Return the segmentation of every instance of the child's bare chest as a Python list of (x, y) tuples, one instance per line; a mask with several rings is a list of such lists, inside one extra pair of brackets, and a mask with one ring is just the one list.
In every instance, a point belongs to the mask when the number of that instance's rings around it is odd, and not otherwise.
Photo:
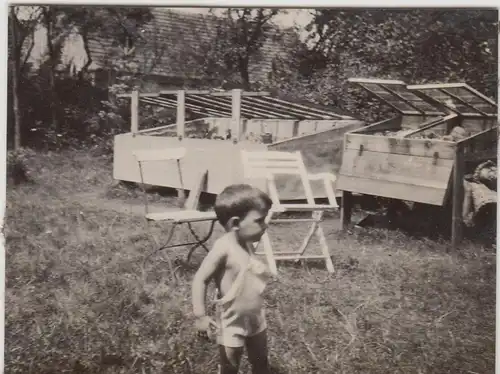
[(235, 256), (227, 260), (225, 265), (223, 269), (220, 269), (219, 277), (219, 281), (217, 286), (222, 297), (230, 290), (232, 286), (236, 281), (241, 272), (244, 272), (248, 266), (251, 257), (247, 254), (243, 254), (245, 255)]

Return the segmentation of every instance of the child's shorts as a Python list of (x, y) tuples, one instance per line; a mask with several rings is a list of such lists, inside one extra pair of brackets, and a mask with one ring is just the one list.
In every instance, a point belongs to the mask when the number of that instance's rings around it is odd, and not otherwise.
[(238, 316), (232, 316), (229, 318), (220, 318), (220, 313), (218, 323), (219, 327), (217, 335), (217, 343), (227, 347), (238, 348), (244, 346), (246, 338), (257, 335), (265, 330), (267, 326), (264, 309), (261, 309), (260, 313), (250, 315)]

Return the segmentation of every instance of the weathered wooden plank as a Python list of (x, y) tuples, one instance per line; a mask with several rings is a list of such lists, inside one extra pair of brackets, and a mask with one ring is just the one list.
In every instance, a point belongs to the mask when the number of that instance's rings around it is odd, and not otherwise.
[(435, 89), (444, 88), (457, 88), (464, 87), (467, 85), (464, 83), (442, 83), (440, 84), (431, 84), (413, 85), (409, 85), (408, 84), (407, 89), (412, 90)]
[(363, 153), (364, 151), (396, 154), (401, 155), (427, 157), (435, 157), (436, 152), (439, 159), (454, 159), (455, 145), (452, 143), (438, 140), (398, 138), (350, 133), (345, 135), (345, 149)]
[(348, 78), (348, 81), (354, 83), (358, 83), (377, 84), (381, 84), (398, 85), (403, 86), (407, 84), (403, 81), (399, 80), (390, 80), (378, 79), (362, 78), (358, 78), (352, 77), (354, 78)]
[(438, 188), (423, 186), (416, 186), (411, 184), (397, 183), (391, 182), (384, 180), (374, 179), (345, 175), (340, 174), (337, 186), (339, 190), (389, 198), (392, 198), (429, 204), (433, 205), (442, 206), (444, 202), (444, 196), (445, 190)]
[(446, 189), (453, 164), (453, 159), (434, 159), (429, 157), (411, 156), (396, 154), (365, 151), (360, 155), (358, 151), (353, 149), (349, 149), (344, 151), (342, 165), (340, 173), (343, 175), (348, 175), (378, 179), (384, 180), (395, 183), (401, 183), (412, 184), (416, 186), (427, 186)]

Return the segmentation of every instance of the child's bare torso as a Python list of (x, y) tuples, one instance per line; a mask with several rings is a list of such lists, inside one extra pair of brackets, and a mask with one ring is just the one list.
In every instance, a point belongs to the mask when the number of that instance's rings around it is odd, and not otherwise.
[(220, 297), (224, 297), (231, 288), (240, 272), (243, 271), (247, 267), (250, 260), (251, 253), (249, 253), (250, 248), (246, 249), (241, 246), (236, 240), (228, 236), (221, 237), (216, 245), (222, 245), (226, 247), (226, 262), (215, 272), (214, 277), (215, 283)]

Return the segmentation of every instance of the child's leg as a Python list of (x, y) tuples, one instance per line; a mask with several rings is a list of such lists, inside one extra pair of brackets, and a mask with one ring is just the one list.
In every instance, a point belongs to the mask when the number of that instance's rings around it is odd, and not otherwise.
[(252, 367), (252, 374), (270, 374), (270, 370), (268, 360), (267, 337), (267, 329), (255, 335), (247, 338), (246, 345), (247, 350), (248, 354), (248, 359)]
[(219, 345), (220, 355), (220, 370), (219, 374), (237, 374), (238, 372), (240, 362), (243, 351), (243, 347), (234, 348), (230, 347), (226, 347), (222, 345)]

